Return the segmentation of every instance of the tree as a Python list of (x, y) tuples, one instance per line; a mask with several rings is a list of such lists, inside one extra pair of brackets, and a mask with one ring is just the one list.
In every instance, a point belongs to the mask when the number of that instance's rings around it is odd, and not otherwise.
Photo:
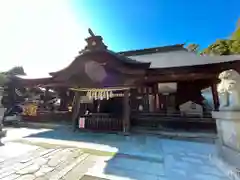
[(6, 107), (12, 106), (15, 102), (19, 102), (23, 101), (23, 97), (17, 93), (16, 88), (18, 87), (18, 83), (17, 83), (16, 79), (12, 78), (13, 77), (16, 75), (25, 75), (25, 73), (23, 67), (16, 66), (9, 70), (9, 71), (1, 73), (2, 82), (0, 82), (1, 83), (0, 86), (2, 86), (4, 87), (3, 94), (4, 101), (3, 102), (3, 106)]
[(202, 54), (213, 55), (227, 55), (240, 54), (240, 19), (239, 19), (237, 24), (235, 32), (232, 35), (230, 39), (218, 40), (214, 43), (210, 45), (210, 46), (203, 50)]
[(9, 76), (20, 75), (25, 75), (25, 73), (23, 67), (19, 66), (16, 66), (14, 67), (9, 70), (5, 72), (0, 72), (0, 86), (4, 86), (4, 85), (8, 80)]
[(189, 44), (187, 47), (188, 51), (191, 52), (197, 53), (199, 50), (199, 45), (197, 44)]
[(202, 53), (204, 54), (213, 55), (227, 55), (240, 54), (240, 40), (217, 40), (215, 43), (211, 44), (208, 48), (204, 49)]
[(240, 40), (240, 18), (237, 23), (237, 26), (235, 31), (232, 35), (231, 39), (234, 40)]
[(8, 71), (7, 70), (6, 74), (11, 75), (26, 75), (26, 72), (25, 74), (24, 70), (22, 66), (16, 66), (14, 67)]
[(233, 34), (231, 38), (231, 39), (236, 40), (240, 40), (240, 26)]

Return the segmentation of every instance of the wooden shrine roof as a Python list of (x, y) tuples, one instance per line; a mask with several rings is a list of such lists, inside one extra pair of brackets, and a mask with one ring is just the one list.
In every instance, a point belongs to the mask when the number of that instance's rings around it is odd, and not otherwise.
[(217, 80), (218, 76), (221, 72), (229, 69), (233, 69), (239, 72), (240, 72), (240, 60), (235, 60), (237, 61), (233, 61), (218, 63), (206, 64), (202, 65), (186, 66), (179, 67), (163, 68), (152, 68), (148, 69), (145, 78), (144, 82), (153, 82), (157, 81), (162, 82), (169, 82), (180, 81), (191, 80), (208, 79)]
[(39, 86), (49, 84), (49, 83), (53, 83), (54, 81), (52, 77), (51, 77), (35, 78), (23, 76), (16, 76), (15, 75), (14, 80), (19, 82), (22, 84), (20, 85), (27, 86)]
[(201, 56), (191, 52), (189, 52), (183, 49), (181, 51), (180, 47), (178, 50), (171, 51), (165, 52), (167, 51), (157, 51), (150, 53), (146, 53), (140, 52), (143, 54), (132, 54), (128, 55), (129, 58), (134, 59), (141, 62), (149, 62), (151, 63), (150, 68), (173, 68), (177, 67), (177, 68), (181, 67), (194, 66), (200, 65), (215, 64), (234, 61), (240, 60), (240, 55), (234, 55), (214, 56), (210, 56), (204, 55), (206, 56)]
[[(240, 63), (239, 59), (234, 61), (224, 62), (220, 63), (216, 63), (200, 65), (188, 66), (177, 67), (161, 68), (151, 68), (147, 69), (144, 78), (143, 78), (139, 80), (146, 83), (157, 82), (172, 82), (189, 80), (210, 79), (214, 80), (218, 79), (218, 75), (223, 71), (229, 69), (234, 69), (240, 72)], [(65, 81), (64, 82), (58, 81), (57, 81), (52, 77), (47, 77), (43, 78), (34, 79), (28, 78), (19, 78), (17, 79), (21, 80), (24, 85), (29, 86), (40, 86), (38, 85), (45, 87), (72, 87), (72, 85)], [(139, 84), (142, 82), (138, 82)]]
[(50, 75), (53, 76), (54, 76), (60, 73), (68, 73), (68, 71), (78, 71), (79, 64), (80, 64), (83, 59), (96, 59), (96, 57), (99, 57), (111, 59), (119, 62), (124, 64), (125, 65), (135, 69), (136, 68), (143, 69), (147, 69), (150, 67), (150, 63), (148, 62), (140, 62), (124, 56), (116, 53), (112, 51), (105, 49), (95, 49), (97, 50), (87, 51), (82, 53), (77, 57), (74, 60), (70, 65), (63, 69), (56, 72), (51, 72)]
[(160, 53), (173, 51), (188, 51), (186, 50), (188, 49), (184, 48), (184, 44), (174, 44), (176, 45), (162, 46), (158, 47), (148, 48), (143, 49), (135, 50), (126, 51), (118, 52), (118, 54), (126, 56), (130, 56), (143, 55), (156, 53)]
[[(104, 70), (109, 71), (109, 78), (106, 82), (117, 80), (113, 84), (119, 87), (131, 86), (133, 82), (137, 83), (141, 82), (168, 82), (192, 79), (192, 80), (199, 79), (217, 79), (218, 74), (223, 71), (229, 69), (234, 69), (240, 72), (240, 55), (218, 56), (199, 56), (194, 53), (190, 53), (184, 48), (184, 44), (179, 44), (168, 46), (121, 52), (117, 53), (107, 49), (107, 46), (103, 42), (102, 37), (94, 35), (92, 31), (88, 30), (91, 36), (86, 39), (87, 43), (86, 47), (83, 49), (70, 65), (63, 69), (56, 72), (49, 73), (52, 77), (33, 79), (24, 79), (19, 78), (25, 85), (43, 85), (47, 87), (57, 86), (60, 87), (72, 87), (74, 83), (80, 85), (81, 83), (86, 84), (90, 81), (89, 74), (85, 72), (85, 63), (90, 61), (98, 63), (99, 67), (101, 66)], [(92, 88), (95, 84), (91, 84)], [(134, 81), (138, 78), (137, 82)]]
[(206, 74), (211, 73), (217, 74), (215, 73), (220, 73), (225, 70), (232, 69), (236, 69), (234, 70), (240, 71), (240, 58), (239, 60), (235, 60), (222, 62), (208, 64), (204, 64), (188, 66), (173, 67), (159, 68), (149, 68), (147, 72), (150, 74), (155, 75), (153, 74), (162, 75), (173, 74), (186, 73), (184, 74), (193, 73), (202, 73)]
[(141, 62), (120, 54), (107, 49), (107, 46), (105, 45), (101, 36), (96, 36), (89, 28), (89, 31), (90, 37), (86, 38), (87, 45), (86, 46), (73, 61), (69, 66), (59, 71), (50, 73), (51, 76), (57, 76), (58, 74), (62, 74), (63, 76), (63, 73), (67, 74), (75, 72), (77, 72), (79, 66), (83, 60), (84, 59), (92, 60), (96, 61), (97, 58), (99, 62), (99, 57), (100, 57), (108, 62), (112, 61), (116, 63), (116, 66), (122, 65), (130, 67), (136, 69), (147, 69), (149, 68), (151, 63), (149, 62)]

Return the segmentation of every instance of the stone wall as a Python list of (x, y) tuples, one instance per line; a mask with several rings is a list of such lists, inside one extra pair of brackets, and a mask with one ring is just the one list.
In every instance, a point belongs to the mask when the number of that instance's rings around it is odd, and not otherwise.
[(219, 76), (219, 79), (222, 79), (218, 89), (220, 95), (219, 100), (220, 98), (220, 106), (219, 111), (212, 112), (212, 116), (216, 119), (217, 126), (217, 130), (219, 139), (218, 147), (220, 156), (228, 163), (236, 167), (236, 168), (240, 168), (240, 155), (239, 157), (240, 151), (240, 87), (239, 85), (240, 81), (240, 77), (239, 73), (233, 70), (223, 71)]

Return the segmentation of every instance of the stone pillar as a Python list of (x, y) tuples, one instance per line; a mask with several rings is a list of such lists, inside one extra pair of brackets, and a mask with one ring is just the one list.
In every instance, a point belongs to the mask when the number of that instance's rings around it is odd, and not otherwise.
[(0, 93), (0, 145), (2, 145), (1, 140), (2, 138), (6, 136), (6, 131), (3, 130), (3, 122), (2, 122), (4, 115), (5, 110), (1, 103), (1, 102), (2, 97)]
[(128, 90), (124, 90), (123, 105), (123, 131), (124, 133), (128, 133), (130, 129), (130, 112), (129, 97), (129, 93), (130, 91)]
[(75, 92), (74, 100), (73, 100), (72, 115), (72, 125), (73, 131), (76, 131), (78, 122), (79, 115), (80, 109), (80, 94), (79, 92)]
[(239, 157), (240, 149), (240, 111), (220, 111), (218, 112), (216, 111), (212, 113), (213, 118), (215, 118), (217, 123), (217, 127), (218, 137), (219, 138), (217, 146), (218, 146), (218, 151), (220, 156), (228, 163), (238, 168), (240, 168), (240, 155)]
[(220, 104), (219, 111), (212, 111), (212, 117), (216, 119), (218, 138), (219, 140), (217, 145), (218, 151), (221, 158), (226, 162), (231, 165), (237, 167), (235, 168), (240, 168), (240, 155), (239, 157), (240, 149), (240, 105), (239, 101), (240, 93), (240, 75), (236, 71), (232, 70), (228, 70), (220, 74), (219, 79), (221, 79), (221, 83), (219, 85), (219, 96)]

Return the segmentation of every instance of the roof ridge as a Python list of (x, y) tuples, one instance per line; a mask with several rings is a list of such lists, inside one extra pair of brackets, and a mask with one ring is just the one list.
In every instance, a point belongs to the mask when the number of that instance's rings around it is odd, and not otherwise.
[(127, 56), (136, 55), (142, 55), (152, 53), (172, 51), (182, 50), (186, 50), (187, 51), (186, 47), (185, 49), (184, 46), (186, 44), (176, 44), (172, 45), (169, 45), (156, 47), (141, 49), (125, 51), (122, 51), (118, 52), (118, 54)]

